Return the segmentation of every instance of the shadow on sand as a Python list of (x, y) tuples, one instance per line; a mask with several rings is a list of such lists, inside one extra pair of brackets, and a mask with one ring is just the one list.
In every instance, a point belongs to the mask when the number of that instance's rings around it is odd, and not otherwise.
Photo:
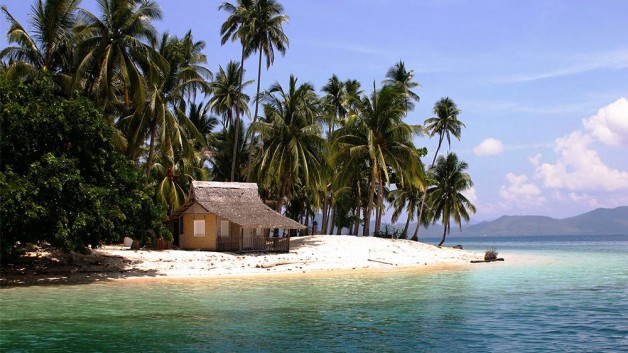
[(0, 288), (5, 288), (17, 286), (62, 285), (86, 284), (109, 281), (121, 278), (144, 277), (158, 277), (159, 273), (153, 270), (140, 270), (133, 268), (134, 262), (124, 257), (107, 255), (96, 252), (87, 255), (76, 253), (65, 253), (52, 249), (36, 248), (15, 259), (8, 261), (3, 260), (0, 269)]

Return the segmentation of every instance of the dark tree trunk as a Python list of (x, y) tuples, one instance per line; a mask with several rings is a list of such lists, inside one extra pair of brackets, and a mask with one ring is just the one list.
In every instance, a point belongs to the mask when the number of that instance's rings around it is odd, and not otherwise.
[[(261, 71), (262, 55), (262, 51), (260, 47), (259, 49), (260, 53), (259, 54), (258, 71), (257, 88), (255, 100), (256, 101), (253, 119), (253, 124), (255, 124), (257, 120), (258, 111), (259, 105), (259, 95), (260, 89)], [(247, 167), (247, 172), (246, 181), (248, 182), (250, 181), (252, 158), (252, 148), (254, 140), (255, 135), (253, 130), (251, 130), (251, 136), (250, 138), (249, 149)]]

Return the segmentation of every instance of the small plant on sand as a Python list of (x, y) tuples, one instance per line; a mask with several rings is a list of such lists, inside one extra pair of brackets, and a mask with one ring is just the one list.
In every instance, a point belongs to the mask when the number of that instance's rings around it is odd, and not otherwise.
[(498, 253), (494, 247), (489, 249), (485, 252), (484, 260), (487, 261), (493, 261), (497, 259), (497, 257)]

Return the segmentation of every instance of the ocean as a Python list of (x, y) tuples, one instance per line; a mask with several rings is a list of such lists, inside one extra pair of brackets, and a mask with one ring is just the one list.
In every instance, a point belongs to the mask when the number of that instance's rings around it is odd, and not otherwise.
[(169, 280), (138, 281), (0, 289), (0, 352), (370, 352), (628, 352), (628, 236), (550, 237), (456, 237), (452, 235), (446, 244), (461, 244), (467, 249), (484, 250), (494, 247), (505, 262), (474, 265), (464, 269), (421, 272), (406, 271), (378, 273), (334, 274), (306, 277), (261, 277), (237, 279)]

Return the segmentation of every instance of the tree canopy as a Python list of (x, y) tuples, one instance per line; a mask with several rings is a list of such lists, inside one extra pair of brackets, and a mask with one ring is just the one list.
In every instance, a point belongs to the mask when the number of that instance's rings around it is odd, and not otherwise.
[(145, 240), (149, 238), (148, 229), (158, 235), (168, 237), (169, 233), (162, 224), (166, 211), (154, 204), (151, 191), (144, 186), (144, 178), (130, 160), (114, 150), (110, 142), (113, 130), (102, 117), (101, 113), (87, 98), (75, 96), (70, 99), (64, 98), (48, 76), (26, 83), (20, 83), (0, 77), (0, 123), (2, 134), (0, 145), (0, 194), (2, 205), (0, 212), (2, 224), (1, 241), (3, 254), (12, 252), (16, 243), (44, 241), (66, 250), (82, 250), (86, 245), (96, 246), (105, 242), (116, 242), (127, 236)]

